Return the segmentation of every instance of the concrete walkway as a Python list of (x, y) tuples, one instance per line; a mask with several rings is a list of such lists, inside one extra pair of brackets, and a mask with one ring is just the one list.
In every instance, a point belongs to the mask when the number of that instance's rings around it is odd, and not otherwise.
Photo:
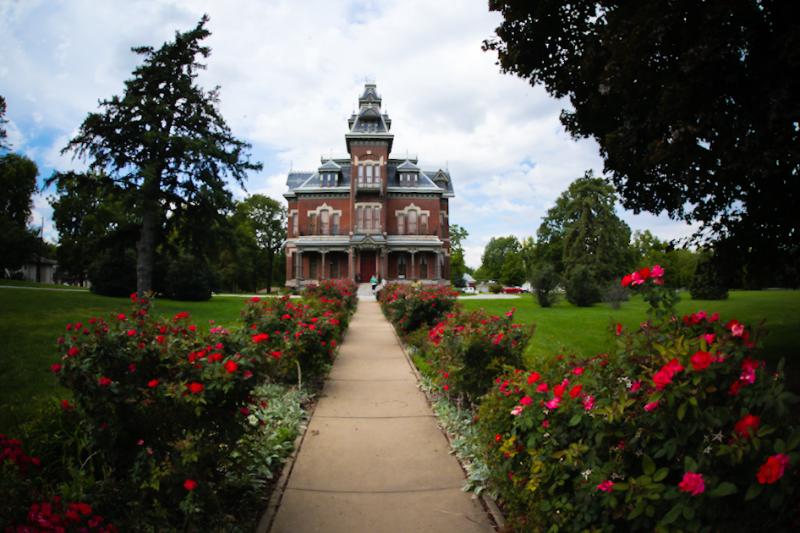
[(449, 444), (439, 429), (423, 394), (417, 389), (415, 376), (378, 304), (362, 298), (310, 422), (273, 523), (272, 532), (378, 533), (389, 532), (483, 532), (495, 531), (480, 504), (462, 490), (464, 476), (455, 458), (449, 454)]

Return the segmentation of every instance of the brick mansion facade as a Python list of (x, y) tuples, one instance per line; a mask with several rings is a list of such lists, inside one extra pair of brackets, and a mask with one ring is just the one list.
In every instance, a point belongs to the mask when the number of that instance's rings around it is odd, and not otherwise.
[(392, 281), (421, 281), (425, 283), (446, 283), (449, 279), (449, 235), (448, 202), (454, 195), (451, 178), (447, 169), (423, 170), (415, 157), (391, 158), (393, 138), (390, 118), (381, 108), (381, 99), (374, 84), (367, 83), (359, 100), (359, 110), (348, 119), (349, 130), (345, 135), (348, 157), (322, 159), (315, 172), (290, 172), (287, 181), (288, 221), (286, 249), (286, 286), (298, 287), (325, 279), (348, 278), (365, 283), (372, 275)]

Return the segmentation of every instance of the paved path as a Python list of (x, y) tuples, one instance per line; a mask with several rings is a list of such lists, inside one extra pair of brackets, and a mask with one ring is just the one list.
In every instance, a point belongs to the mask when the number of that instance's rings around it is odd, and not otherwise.
[(362, 298), (310, 422), (273, 523), (272, 532), (378, 533), (399, 532), (486, 532), (494, 531), (480, 504), (462, 490), (464, 476), (455, 458), (449, 454), (449, 444), (439, 429), (423, 394), (417, 389), (415, 376), (378, 304)]

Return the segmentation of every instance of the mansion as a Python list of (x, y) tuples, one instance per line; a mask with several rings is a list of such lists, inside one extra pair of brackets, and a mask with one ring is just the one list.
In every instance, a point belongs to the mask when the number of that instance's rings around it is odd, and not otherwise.
[(455, 195), (448, 170), (423, 170), (415, 157), (391, 158), (393, 138), (390, 116), (381, 110), (381, 99), (374, 84), (367, 83), (359, 100), (359, 110), (349, 118), (345, 139), (348, 157), (324, 158), (315, 172), (290, 172), (287, 180), (288, 222), (286, 248), (286, 286), (297, 287), (332, 278), (347, 278), (366, 283), (373, 275), (390, 281), (419, 280), (425, 283), (447, 283), (449, 279), (449, 236), (448, 201)]

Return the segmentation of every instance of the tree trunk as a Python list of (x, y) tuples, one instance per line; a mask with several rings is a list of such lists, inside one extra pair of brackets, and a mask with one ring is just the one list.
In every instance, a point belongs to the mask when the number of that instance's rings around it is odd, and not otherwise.
[(273, 270), (273, 254), (270, 250), (267, 253), (267, 278), (266, 285), (267, 293), (271, 295), (271, 290)]
[(139, 241), (137, 243), (137, 294), (141, 297), (153, 289), (153, 275), (156, 235), (159, 218), (159, 214), (157, 208), (148, 201), (147, 206), (142, 213), (142, 224)]

